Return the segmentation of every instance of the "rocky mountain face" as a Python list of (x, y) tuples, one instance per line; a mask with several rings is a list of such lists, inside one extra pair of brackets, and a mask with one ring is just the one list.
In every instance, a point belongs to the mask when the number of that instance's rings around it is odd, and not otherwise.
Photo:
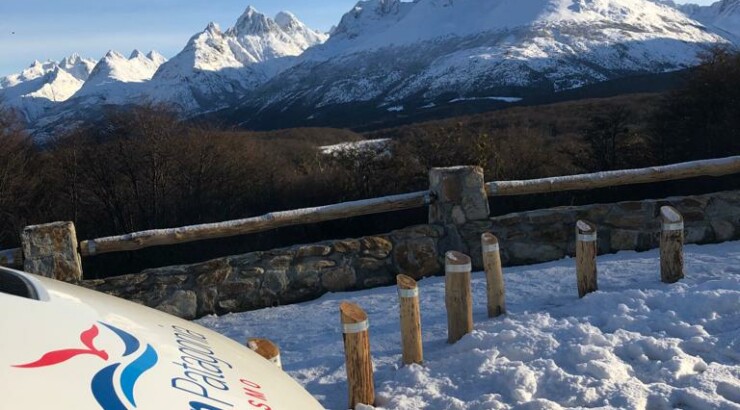
[(92, 60), (83, 58), (75, 54), (60, 61), (50, 61), (42, 62), (36, 61), (20, 73), (0, 78), (0, 101), (4, 106), (15, 109), (25, 115), (27, 119), (38, 117), (54, 105), (67, 100), (80, 90), (84, 83), (89, 77), (96, 63)]
[(690, 4), (678, 6), (680, 10), (684, 11), (689, 17), (698, 21), (714, 32), (732, 41), (737, 45), (740, 45), (740, 0), (721, 0), (709, 6), (701, 6)]
[[(225, 32), (213, 23), (189, 40), (183, 50), (167, 62), (161, 55), (135, 52), (128, 58), (112, 51), (94, 67), (70, 60), (61, 68), (42, 62), (17, 75), (7, 77), (0, 82), (6, 101), (18, 100), (33, 128), (46, 130), (91, 116), (100, 106), (159, 103), (179, 109), (185, 117), (206, 115), (250, 127), (331, 124), (333, 119), (350, 116), (403, 115), (462, 103), (487, 102), (501, 105), (637, 75), (661, 74), (696, 65), (698, 54), (715, 45), (735, 41), (739, 0), (723, 0), (707, 8), (677, 6), (666, 0), (418, 0), (364, 0), (357, 3), (328, 34), (311, 29), (287, 11), (270, 18), (250, 7)], [(26, 97), (43, 88), (43, 109), (35, 106), (39, 99)], [(22, 94), (8, 92), (20, 84), (27, 84)]]
[(310, 49), (301, 56), (301, 63), (275, 77), (244, 102), (243, 111), (236, 110), (243, 119), (244, 112), (258, 112), (265, 116), (276, 115), (276, 111), (315, 114), (310, 111), (350, 103), (372, 103), (379, 110), (407, 111), (473, 98), (524, 98), (534, 90), (555, 92), (636, 74), (657, 73), (689, 67), (697, 63), (697, 54), (709, 46), (727, 41), (721, 37), (708, 32), (699, 24), (674, 8), (643, 0), (534, 0), (526, 2), (511, 0), (418, 0), (412, 3), (395, 0), (369, 0), (359, 2), (342, 20), (326, 43)]
[(233, 27), (223, 32), (215, 23), (209, 24), (205, 30), (193, 36), (182, 51), (168, 61), (154, 51), (145, 55), (137, 50), (128, 58), (112, 50), (98, 63), (87, 79), (65, 102), (46, 109), (42, 115), (27, 115), (31, 126), (42, 137), (52, 130), (63, 128), (95, 117), (103, 106), (110, 105), (122, 106), (145, 103), (162, 104), (180, 111), (184, 116), (188, 116), (230, 107), (271, 78), (291, 66), (306, 49), (327, 40), (328, 35), (312, 29), (287, 12), (281, 12), (273, 20), (249, 6)]
[(148, 82), (161, 65), (167, 61), (165, 57), (155, 51), (145, 54), (135, 49), (128, 58), (115, 51), (109, 51), (97, 64), (79, 91), (74, 95), (74, 99), (83, 100), (88, 104), (98, 103), (115, 104), (124, 104), (131, 103), (129, 99), (135, 95), (137, 89), (136, 84), (142, 84)]
[(296, 57), (310, 47), (325, 41), (329, 36), (309, 28), (290, 13), (281, 12), (273, 20), (250, 6), (239, 18), (234, 26), (224, 32), (216, 25), (212, 23), (202, 32), (192, 37), (183, 51), (162, 66), (143, 93), (151, 101), (175, 106), (187, 113), (209, 111), (228, 106), (290, 65)]

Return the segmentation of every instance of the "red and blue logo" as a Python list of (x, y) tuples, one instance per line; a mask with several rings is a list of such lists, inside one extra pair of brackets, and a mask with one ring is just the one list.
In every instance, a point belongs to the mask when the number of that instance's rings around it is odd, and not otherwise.
[[(123, 342), (125, 349), (120, 361), (108, 365), (94, 375), (91, 382), (91, 390), (96, 400), (104, 410), (126, 410), (137, 407), (134, 389), (137, 382), (142, 375), (155, 366), (158, 360), (158, 355), (156, 351), (150, 344), (146, 344), (145, 348), (141, 349), (142, 344), (138, 339), (129, 333), (112, 325), (102, 322), (98, 323), (112, 332)], [(75, 348), (52, 351), (43, 355), (37, 360), (33, 362), (12, 366), (18, 368), (30, 369), (46, 367), (60, 364), (80, 355), (93, 355), (108, 363), (110, 358), (108, 353), (95, 347), (94, 342), (100, 331), (95, 323), (90, 329), (83, 331), (80, 335), (80, 340), (84, 348)], [(124, 358), (134, 357), (139, 350), (143, 350), (140, 354), (123, 366)], [(119, 396), (116, 390), (116, 384), (118, 384), (123, 397)], [(117, 372), (120, 367), (122, 371)]]

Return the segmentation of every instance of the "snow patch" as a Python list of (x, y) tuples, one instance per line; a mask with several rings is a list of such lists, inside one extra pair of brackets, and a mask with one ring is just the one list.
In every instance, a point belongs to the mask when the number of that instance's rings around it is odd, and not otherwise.
[(346, 409), (346, 381), (342, 340), (337, 311), (342, 300), (350, 300), (362, 306), (369, 315), (371, 347), (375, 369), (377, 409), (483, 409), (650, 408), (737, 409), (740, 405), (740, 255), (740, 241), (723, 244), (685, 247), (686, 279), (672, 285), (660, 283), (659, 251), (627, 252), (599, 257), (599, 291), (578, 299), (573, 259), (532, 266), (505, 269), (508, 315), (494, 319), (487, 319), (485, 276), (475, 272), (473, 282), (475, 330), (454, 345), (446, 344), (446, 316), (444, 304), (444, 278), (430, 278), (419, 281), (425, 360), (424, 365), (401, 366), (400, 337), (396, 286), (350, 293), (330, 294), (312, 302), (198, 320), (202, 324), (242, 343), (248, 337), (268, 337), (280, 346), (284, 369), (330, 409)]
[(332, 145), (319, 147), (320, 152), (326, 155), (335, 155), (344, 153), (357, 152), (363, 153), (366, 152), (370, 152), (379, 154), (389, 150), (392, 140), (390, 139), (375, 139), (371, 140), (364, 140), (360, 141), (343, 143)]
[(449, 103), (454, 103), (468, 101), (490, 100), (506, 102), (511, 103), (522, 101), (522, 98), (514, 97), (498, 97), (492, 96), (494, 97), (461, 97), (450, 100)]

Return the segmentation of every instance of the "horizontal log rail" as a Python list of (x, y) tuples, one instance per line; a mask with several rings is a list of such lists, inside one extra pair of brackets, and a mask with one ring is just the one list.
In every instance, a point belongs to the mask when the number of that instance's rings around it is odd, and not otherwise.
[(260, 232), (288, 226), (307, 224), (367, 215), (424, 207), (430, 203), (431, 199), (428, 190), (414, 193), (391, 196), (295, 210), (276, 212), (257, 217), (216, 223), (166, 229), (151, 230), (85, 241), (81, 241), (80, 248), (82, 256), (90, 256), (113, 252), (130, 251), (156, 246), (179, 244), (209, 239), (223, 238)]
[(0, 250), (0, 266), (4, 266), (12, 268), (23, 268), (23, 254), (21, 248), (13, 248), (15, 249)]
[(611, 171), (587, 174), (516, 181), (491, 182), (486, 184), (486, 190), (489, 196), (509, 196), (548, 193), (575, 190), (586, 190), (617, 186), (677, 180), (706, 176), (721, 176), (740, 173), (740, 156), (735, 156), (720, 159), (704, 160), (638, 169)]
[[(80, 242), (80, 252), (84, 257), (114, 252), (132, 251), (155, 246), (170, 245), (263, 232), (282, 227), (314, 223), (422, 207), (430, 204), (433, 199), (429, 190), (412, 193), (295, 210), (276, 212), (256, 217), (216, 223), (145, 231), (84, 241)], [(740, 156), (726, 158), (696, 161), (663, 166), (529, 180), (490, 182), (485, 185), (488, 196), (510, 196), (590, 189), (684, 179), (705, 176), (721, 176), (740, 173)], [(18, 260), (16, 256), (11, 256), (8, 260)]]

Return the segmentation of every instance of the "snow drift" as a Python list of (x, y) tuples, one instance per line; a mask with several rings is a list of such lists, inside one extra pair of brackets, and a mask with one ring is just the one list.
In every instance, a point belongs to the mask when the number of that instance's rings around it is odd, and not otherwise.
[(644, 253), (627, 252), (599, 257), (599, 291), (578, 300), (573, 259), (532, 266), (505, 269), (508, 315), (494, 319), (487, 318), (484, 274), (474, 274), (473, 285), (475, 330), (454, 345), (447, 345), (443, 278), (430, 278), (419, 281), (425, 360), (424, 366), (402, 367), (397, 295), (395, 287), (350, 293), (327, 295), (314, 302), (204, 319), (198, 322), (243, 343), (247, 337), (268, 337), (280, 345), (284, 368), (329, 409), (346, 409), (346, 379), (338, 307), (343, 299), (360, 304), (369, 314), (371, 349), (374, 361), (377, 406), (388, 409), (561, 409), (565, 408), (642, 409), (740, 409), (740, 241), (718, 245), (685, 247), (687, 278), (674, 285), (661, 284), (658, 250)]

